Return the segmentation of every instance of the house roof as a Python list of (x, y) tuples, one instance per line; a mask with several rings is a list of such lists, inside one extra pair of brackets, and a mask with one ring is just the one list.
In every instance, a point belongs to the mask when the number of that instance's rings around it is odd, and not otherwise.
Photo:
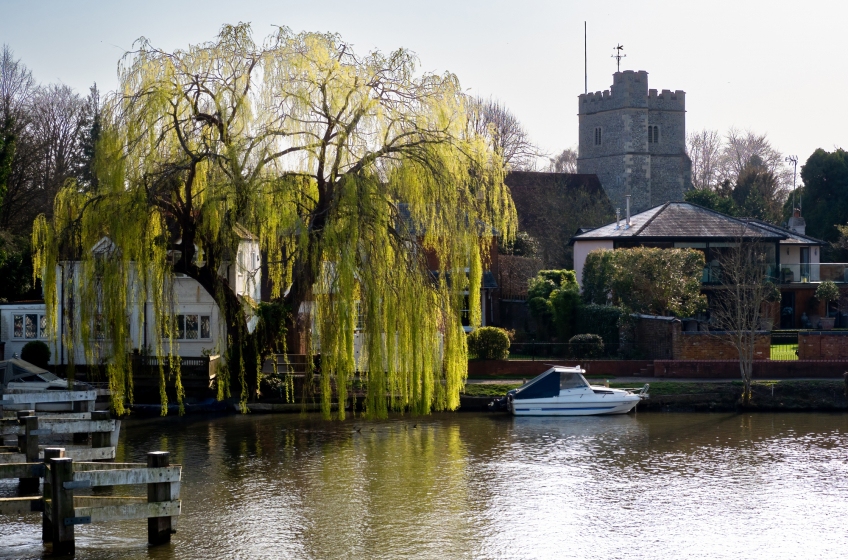
[(815, 245), (824, 246), (828, 244), (827, 242), (804, 234), (800, 234), (789, 229), (755, 219), (750, 220), (759, 226), (785, 235), (788, 237), (780, 242), (783, 245)]
[(766, 241), (782, 241), (788, 238), (792, 232), (754, 220), (733, 217), (687, 202), (669, 202), (631, 216), (631, 224), (628, 229), (623, 218), (618, 226), (613, 222), (586, 232), (578, 232), (569, 243), (582, 240), (644, 240), (665, 241), (687, 239), (732, 239), (737, 238), (754, 239)]

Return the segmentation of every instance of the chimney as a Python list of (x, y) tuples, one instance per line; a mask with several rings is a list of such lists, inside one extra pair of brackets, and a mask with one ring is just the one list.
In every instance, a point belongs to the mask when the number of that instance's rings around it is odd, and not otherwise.
[(630, 203), (631, 195), (627, 194), (629, 195), (625, 195), (626, 203), (626, 212), (625, 229), (629, 229), (631, 224)]
[(800, 209), (796, 208), (793, 211), (793, 216), (789, 219), (788, 224), (788, 228), (789, 230), (802, 235), (805, 235), (805, 230), (806, 226), (804, 218), (801, 215)]
[(620, 229), (620, 218), (621, 210), (620, 208), (616, 208), (616, 225), (615, 229), (617, 230)]

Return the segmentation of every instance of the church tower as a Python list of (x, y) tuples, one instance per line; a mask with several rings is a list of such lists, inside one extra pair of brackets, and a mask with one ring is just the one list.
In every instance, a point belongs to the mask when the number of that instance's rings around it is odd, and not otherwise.
[(656, 89), (649, 90), (647, 71), (627, 71), (614, 73), (612, 87), (606, 91), (579, 95), (579, 143), (577, 169), (580, 174), (596, 174), (614, 207), (623, 207), (626, 194), (631, 196), (631, 212), (637, 213), (669, 201), (681, 201), (685, 191), (691, 188), (691, 162), (686, 154), (685, 111), (685, 92), (664, 90), (658, 94)]

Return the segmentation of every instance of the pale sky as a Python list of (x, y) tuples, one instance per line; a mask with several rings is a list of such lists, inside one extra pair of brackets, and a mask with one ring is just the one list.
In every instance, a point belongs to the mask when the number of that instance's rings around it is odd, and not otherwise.
[(577, 96), (584, 91), (583, 21), (588, 21), (588, 91), (609, 89), (616, 62), (610, 57), (617, 42), (626, 47), (621, 69), (649, 71), (649, 88), (686, 91), (687, 133), (707, 127), (724, 131), (733, 126), (767, 134), (776, 148), (787, 154), (797, 154), (802, 163), (817, 148), (848, 147), (848, 78), (844, 27), (848, 18), (848, 2), (837, 0), (786, 1), (782, 0), (607, 0), (603, 2), (560, 0), (431, 0), (427, 2), (332, 0), (318, 2), (279, 0), (204, 1), (152, 0), (133, 2), (85, 0), (0, 0), (0, 43), (7, 43), (41, 83), (62, 82), (84, 94), (95, 80), (103, 90), (115, 89), (117, 61), (139, 36), (146, 36), (159, 48), (170, 50), (212, 39), (223, 23), (251, 22), (257, 42), (272, 32), (272, 25), (285, 25), (296, 31), (337, 31), (361, 55), (374, 48), (386, 52), (402, 46), (418, 54), (423, 71), (453, 71), (470, 93), (498, 98), (517, 116), (537, 144), (551, 154), (577, 144)]

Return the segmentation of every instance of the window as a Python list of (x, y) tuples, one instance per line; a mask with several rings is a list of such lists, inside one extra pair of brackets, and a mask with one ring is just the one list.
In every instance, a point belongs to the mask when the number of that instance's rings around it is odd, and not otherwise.
[(42, 314), (18, 314), (13, 316), (13, 338), (22, 339), (47, 339), (48, 335), (47, 320), (46, 315)]
[(363, 308), (361, 301), (355, 301), (355, 331), (365, 331), (365, 316)]
[(560, 371), (560, 390), (571, 389), (576, 389), (586, 387), (586, 383), (579, 373)]
[(601, 127), (596, 127), (594, 130), (594, 145), (601, 145), (602, 143), (602, 131)]
[(649, 144), (654, 142), (654, 144), (659, 143), (659, 131), (658, 126), (648, 126), (648, 140)]
[(469, 295), (465, 295), (463, 301), (463, 307), (461, 310), (461, 322), (464, 327), (468, 327), (471, 326), (470, 315), (470, 300)]
[[(174, 340), (202, 340), (211, 338), (211, 317), (208, 315), (186, 314), (184, 315), (175, 315), (175, 325)], [(166, 336), (163, 329), (163, 338), (167, 337)]]

